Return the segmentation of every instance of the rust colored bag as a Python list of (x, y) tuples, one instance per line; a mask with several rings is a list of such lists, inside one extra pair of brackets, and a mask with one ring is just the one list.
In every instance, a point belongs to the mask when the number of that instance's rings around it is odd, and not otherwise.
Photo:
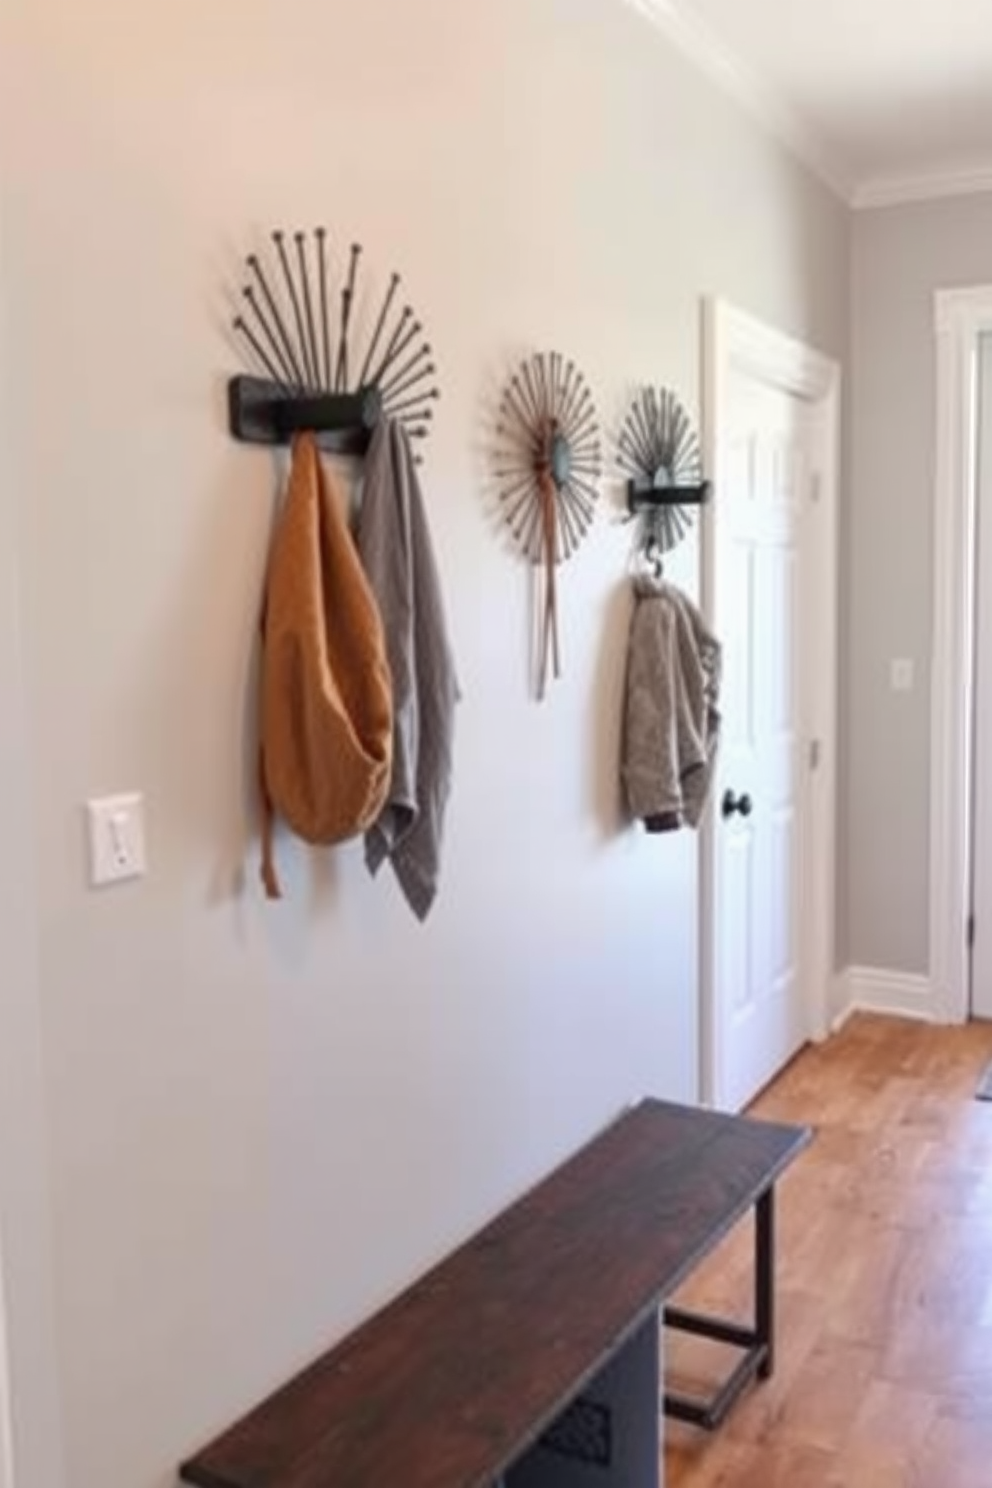
[(269, 899), (282, 897), (273, 859), (272, 827), (274, 811), (283, 817), (295, 834), (310, 844), (330, 845), (364, 833), (379, 816), (390, 784), (393, 728), (392, 690), (381, 620), (344, 515), (340, 494), (321, 460), (314, 436), (306, 433), (294, 438), (289, 484), (270, 553), (262, 621), (260, 770), (262, 802), (262, 878)]

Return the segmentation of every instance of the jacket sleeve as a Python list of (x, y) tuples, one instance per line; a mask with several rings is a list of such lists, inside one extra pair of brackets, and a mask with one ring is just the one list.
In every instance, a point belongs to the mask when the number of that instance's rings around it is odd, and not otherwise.
[(707, 629), (700, 613), (689, 601), (685, 601), (692, 674), (696, 682), (692, 706), (694, 746), (691, 755), (682, 757), (682, 786), (686, 824), (698, 828), (712, 787), (719, 744), (721, 721), (719, 706), (722, 658), (720, 645)]
[(631, 623), (626, 683), (625, 718), (621, 772), (628, 810), (634, 819), (679, 817), (683, 807), (680, 777), (678, 731), (678, 672), (672, 607), (663, 597), (639, 597)]

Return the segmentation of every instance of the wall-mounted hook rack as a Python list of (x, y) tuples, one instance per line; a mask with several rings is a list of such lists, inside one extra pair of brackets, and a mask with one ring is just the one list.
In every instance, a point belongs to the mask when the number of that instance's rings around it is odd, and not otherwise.
[(628, 473), (627, 504), (631, 516), (639, 515), (642, 520), (641, 542), (646, 552), (650, 549), (650, 561), (658, 567), (664, 554), (676, 547), (690, 528), (693, 510), (708, 503), (712, 495), (711, 482), (704, 480), (698, 437), (680, 400), (668, 389), (645, 388), (633, 403), (619, 437), (619, 464)]
[(338, 453), (362, 454), (366, 451), (372, 432), (382, 417), (382, 399), (377, 389), (369, 388), (349, 394), (301, 395), (285, 389), (278, 384), (249, 376), (231, 378), (228, 389), (231, 432), (243, 442), (276, 446), (288, 443), (294, 433), (306, 430), (317, 434), (319, 444)]
[(700, 506), (708, 504), (712, 495), (712, 484), (708, 480), (697, 484), (644, 484), (633, 478), (628, 481), (627, 492), (628, 510), (632, 515), (642, 511), (673, 506)]
[(395, 298), (402, 279), (393, 273), (366, 347), (360, 371), (352, 386), (353, 315), (362, 253), (361, 245), (352, 245), (335, 336), (331, 317), (327, 231), (317, 227), (312, 249), (306, 232), (294, 231), (295, 265), (283, 231), (272, 231), (273, 252), (267, 264), (255, 253), (246, 258), (247, 281), (242, 290), (246, 310), (234, 319), (234, 327), (249, 351), (257, 372), (232, 378), (227, 389), (231, 435), (242, 441), (272, 446), (287, 444), (295, 432), (313, 431), (324, 449), (353, 454), (364, 454), (375, 426), (384, 418), (398, 419), (412, 440), (429, 435), (434, 403), (440, 398), (431, 346), (423, 341), (423, 327), (409, 305), (397, 310)]

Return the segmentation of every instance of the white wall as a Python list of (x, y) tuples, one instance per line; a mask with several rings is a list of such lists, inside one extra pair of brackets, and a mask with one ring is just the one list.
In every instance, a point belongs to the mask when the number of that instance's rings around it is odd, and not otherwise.
[[(930, 705), (930, 660), (932, 644), (932, 549), (935, 448), (935, 366), (934, 291), (991, 280), (992, 194), (855, 213), (853, 232), (851, 426), (852, 475), (846, 554), (848, 631), (847, 636), (847, 961), (854, 965), (912, 974), (928, 972)], [(888, 686), (888, 662), (898, 656), (914, 660), (917, 681), (913, 693), (893, 693)]]
[(55, 1376), (49, 1210), (47, 1184), (48, 1160), (41, 1053), (36, 927), (35, 869), (30, 818), (28, 748), (22, 673), (16, 521), (17, 471), (11, 455), (6, 414), (8, 362), (4, 296), (0, 292), (0, 821), (3, 825), (3, 850), (0, 854), (0, 1488), (37, 1484), (61, 1488), (60, 1429)]
[[(580, 359), (614, 428), (639, 380), (666, 380), (695, 397), (701, 296), (715, 291), (841, 357), (846, 342), (847, 214), (617, 0), (504, 0), (499, 4), (228, 0), (139, 7), (121, 0), (22, 0), (3, 45), (16, 64), (0, 105), (10, 229), (11, 352), (20, 456), (29, 702), (35, 749), (42, 994), (54, 1201), (60, 1366), (69, 1488), (165, 1488), (175, 1463), (642, 1092), (692, 1095), (696, 1068), (696, 843), (620, 830), (615, 789), (629, 534), (607, 514), (563, 581), (565, 680), (539, 709), (526, 693), (526, 584), (492, 527), (482, 481), (482, 428), (503, 370), (525, 350), (554, 346)], [(227, 293), (260, 228), (324, 221), (340, 245), (359, 236), (380, 279), (401, 268), (439, 354), (445, 400), (425, 479), (464, 689), (442, 900), (426, 929), (413, 923), (388, 880), (369, 885), (357, 849), (314, 860), (284, 848), (289, 901), (275, 910), (259, 902), (251, 813), (250, 663), (273, 494), (273, 467), (264, 452), (235, 447), (223, 429), (223, 379), (236, 365), (224, 329)], [(142, 886), (95, 897), (85, 890), (80, 804), (88, 794), (134, 786), (148, 793), (152, 873)], [(698, 554), (687, 547), (671, 573), (692, 586)]]

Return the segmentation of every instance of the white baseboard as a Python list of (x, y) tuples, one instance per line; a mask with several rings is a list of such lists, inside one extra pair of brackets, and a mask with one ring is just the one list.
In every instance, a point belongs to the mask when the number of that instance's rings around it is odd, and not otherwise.
[(837, 1012), (833, 1026), (835, 1033), (841, 1029), (853, 1013), (862, 1011), (932, 1023), (945, 1022), (942, 1008), (928, 977), (874, 968), (850, 967), (839, 975), (835, 1005)]

